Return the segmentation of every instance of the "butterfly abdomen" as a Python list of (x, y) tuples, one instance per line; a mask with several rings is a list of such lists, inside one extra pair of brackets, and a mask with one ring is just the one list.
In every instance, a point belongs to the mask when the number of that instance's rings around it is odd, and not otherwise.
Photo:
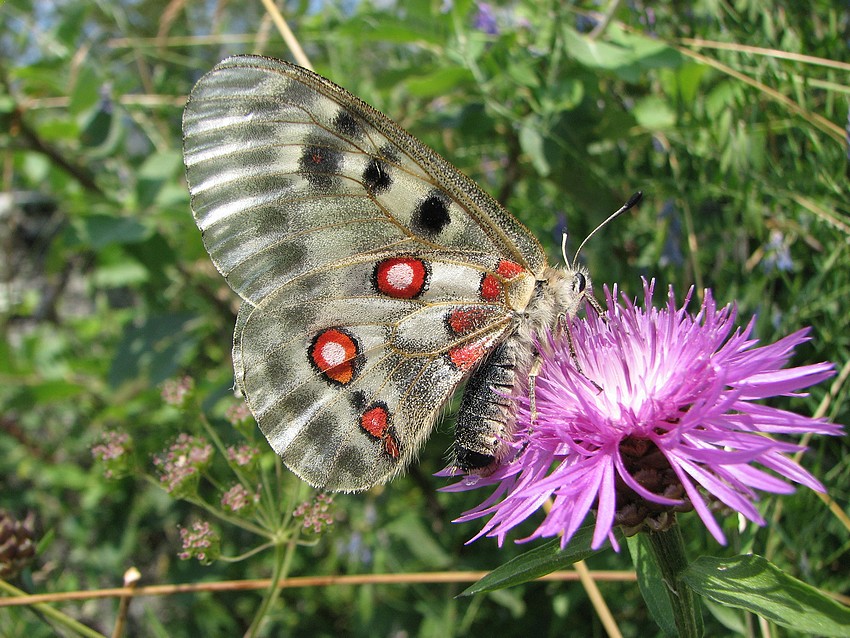
[(515, 408), (514, 387), (517, 381), (516, 334), (498, 346), (485, 363), (472, 374), (466, 385), (457, 417), (455, 439), (455, 463), (458, 468), (466, 472), (483, 469), (493, 464), (497, 459), (504, 440), (515, 422)]

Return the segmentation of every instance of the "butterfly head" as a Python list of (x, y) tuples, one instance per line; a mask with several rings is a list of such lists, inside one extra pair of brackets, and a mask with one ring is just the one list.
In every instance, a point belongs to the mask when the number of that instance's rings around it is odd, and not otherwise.
[(561, 318), (575, 316), (587, 302), (599, 311), (599, 304), (592, 295), (591, 279), (587, 269), (582, 266), (573, 266), (566, 264), (560, 268), (547, 267), (537, 281), (535, 297), (526, 309), (526, 323), (534, 331), (543, 328), (553, 329)]
[(599, 303), (592, 295), (591, 281), (587, 270), (582, 266), (578, 265), (578, 257), (585, 244), (601, 229), (618, 217), (638, 204), (642, 198), (642, 192), (638, 191), (630, 197), (627, 202), (590, 232), (581, 243), (573, 256), (572, 263), (567, 256), (566, 250), (567, 234), (563, 235), (561, 248), (564, 262), (562, 283), (554, 284), (558, 290), (556, 306), (562, 309), (560, 314), (573, 317), (585, 302), (589, 304), (601, 315), (603, 311)]
[[(551, 269), (547, 288), (549, 288), (548, 294), (552, 295), (556, 311), (559, 316), (575, 316), (586, 303), (590, 303), (594, 308), (598, 308), (598, 303), (592, 295), (592, 282), (588, 270), (582, 266), (565, 264), (562, 268)], [(551, 272), (557, 273), (557, 276), (551, 276)]]

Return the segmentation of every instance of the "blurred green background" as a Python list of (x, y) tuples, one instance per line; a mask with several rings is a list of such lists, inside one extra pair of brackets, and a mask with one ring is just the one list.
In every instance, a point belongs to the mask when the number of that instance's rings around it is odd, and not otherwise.
[[(603, 230), (582, 252), (597, 288), (615, 283), (631, 297), (641, 294), (641, 276), (674, 286), (680, 299), (689, 286), (710, 287), (719, 303), (737, 302), (742, 325), (757, 314), (756, 336), (767, 343), (804, 326), (812, 326), (812, 342), (798, 352), (794, 364), (831, 360), (840, 371), (850, 358), (850, 217), (847, 143), (850, 2), (525, 2), (313, 0), (277, 3), (316, 70), (385, 112), (476, 180), (533, 230), (557, 263), (562, 231), (570, 231), (570, 248), (637, 189), (646, 193), (639, 209)], [(191, 375), (206, 415), (227, 442), (254, 438), (269, 476), (277, 463), (259, 433), (241, 434), (223, 417), (233, 398), (230, 342), (237, 300), (210, 263), (190, 214), (181, 158), (180, 120), (185, 97), (197, 79), (225, 55), (252, 52), (293, 59), (260, 2), (125, 0), (118, 2), (8, 0), (0, 6), (0, 242), (3, 262), (0, 272), (0, 507), (21, 518), (34, 511), (40, 552), (16, 584), (35, 593), (118, 586), (125, 568), (136, 565), (147, 585), (270, 576), (268, 551), (238, 563), (180, 561), (178, 525), (188, 526), (203, 512), (170, 496), (152, 481), (152, 458), (182, 432), (200, 433), (199, 416), (162, 402), (162, 382)], [(269, 614), (266, 635), (339, 636), (596, 636), (604, 633), (580, 584), (537, 583), (469, 599), (454, 599), (464, 585), (369, 585), (287, 589)], [(437, 494), (453, 428), (448, 417), (407, 476), (365, 494), (336, 496), (334, 528), (295, 553), (290, 575), (492, 569), (527, 548), (485, 539), (465, 546), (479, 526), (449, 522), (481, 499), (482, 494)], [(725, 520), (730, 547), (719, 547), (690, 515), (681, 518), (692, 556), (757, 552), (814, 586), (845, 595), (850, 588), (850, 536), (815, 494), (803, 492), (762, 502), (769, 526), (759, 529)], [(140, 598), (131, 605), (128, 636), (242, 635), (260, 603), (259, 591)], [(803, 460), (846, 511), (850, 494), (850, 446), (846, 438), (814, 441)], [(624, 636), (658, 636), (634, 582), (599, 584)], [(121, 430), (133, 436), (132, 464), (119, 479), (107, 480), (90, 452), (105, 430)], [(826, 417), (850, 424), (847, 383), (840, 379), (780, 405), (811, 415), (823, 401)], [(32, 609), (0, 608), (0, 635), (52, 636), (55, 629)], [(63, 603), (61, 610), (108, 635), (113, 629), (116, 600)], [(707, 636), (750, 634), (757, 622), (738, 613), (710, 609)], [(223, 553), (236, 556), (259, 544), (244, 528), (220, 527)], [(592, 569), (629, 569), (629, 556), (606, 551), (588, 561)]]

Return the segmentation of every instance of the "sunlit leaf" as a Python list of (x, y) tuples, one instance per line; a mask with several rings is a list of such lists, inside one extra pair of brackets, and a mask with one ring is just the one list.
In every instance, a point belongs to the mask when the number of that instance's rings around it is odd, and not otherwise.
[(729, 558), (702, 557), (692, 563), (682, 574), (682, 580), (696, 592), (716, 602), (752, 612), (770, 621), (797, 631), (824, 636), (844, 637), (850, 633), (850, 610), (811, 586), (785, 573), (769, 561), (756, 554)]

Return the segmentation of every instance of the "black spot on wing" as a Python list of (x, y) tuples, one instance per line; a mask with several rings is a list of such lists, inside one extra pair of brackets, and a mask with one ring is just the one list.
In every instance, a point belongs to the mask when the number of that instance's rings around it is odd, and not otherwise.
[(389, 171), (389, 166), (382, 160), (375, 158), (371, 158), (366, 167), (362, 175), (364, 186), (370, 194), (379, 194), (387, 190), (391, 185), (393, 181)]
[(352, 406), (357, 413), (360, 413), (366, 410), (365, 409), (367, 404), (367, 399), (365, 394), (362, 390), (358, 390), (350, 393), (349, 398)]
[(434, 189), (418, 204), (411, 218), (411, 228), (418, 233), (433, 238), (437, 237), (451, 221), (449, 211), (450, 199), (444, 192)]
[(332, 486), (351, 485), (352, 479), (358, 483), (354, 489), (362, 489), (371, 486), (376, 482), (369, 477), (374, 476), (374, 468), (371, 463), (367, 463), (370, 459), (366, 458), (362, 452), (354, 445), (343, 444), (334, 456), (333, 462), (329, 464), (327, 484)]
[(318, 143), (309, 143), (304, 146), (302, 154), (299, 160), (299, 170), (309, 182), (315, 187), (327, 189), (331, 188), (338, 179), (343, 157), (340, 151)]
[(349, 112), (344, 110), (340, 110), (335, 117), (332, 124), (335, 130), (346, 137), (353, 138), (358, 138), (362, 137), (363, 132), (359, 123), (355, 117)]

